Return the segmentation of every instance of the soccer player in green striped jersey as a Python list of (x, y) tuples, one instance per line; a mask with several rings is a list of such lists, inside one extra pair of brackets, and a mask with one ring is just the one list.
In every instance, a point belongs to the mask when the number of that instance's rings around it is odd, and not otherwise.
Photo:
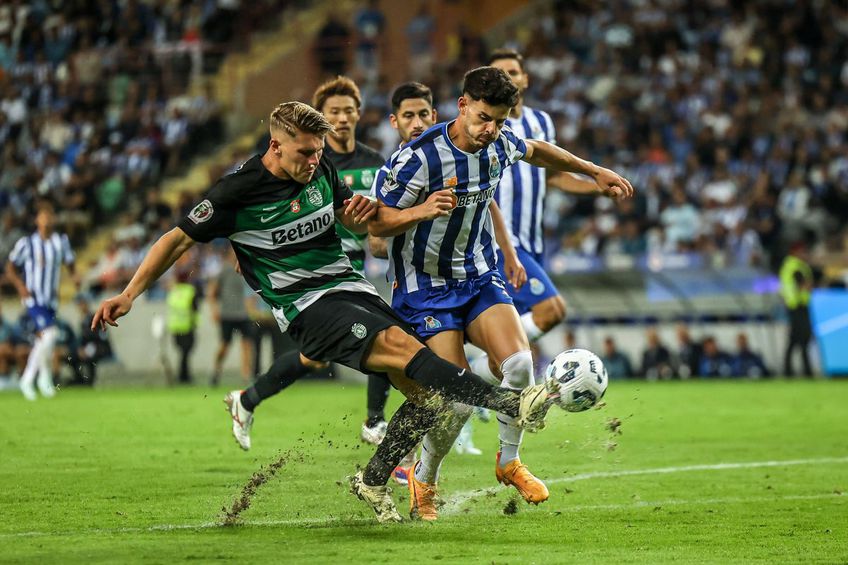
[[(290, 102), (279, 105), (270, 116), (271, 141), (265, 155), (252, 157), (238, 171), (221, 179), (173, 230), (158, 238), (122, 293), (103, 301), (92, 319), (92, 330), (118, 325), (116, 320), (129, 313), (135, 300), (197, 242), (206, 242), (226, 236), (234, 247), (245, 282), (271, 307), (282, 331), (287, 331), (305, 357), (322, 362), (337, 362), (364, 372), (385, 373), (408, 398), (390, 420), (386, 437), (364, 469), (351, 478), (351, 491), (371, 507), (380, 523), (401, 520), (386, 484), (395, 466), (436, 422), (445, 401), (481, 406), (506, 414), (531, 430), (542, 426), (546, 412), (559, 392), (554, 380), (517, 392), (492, 386), (470, 371), (437, 357), (378, 295), (372, 285), (351, 267), (334, 227), (337, 221), (352, 231), (363, 233), (376, 212), (376, 204), (365, 196), (355, 194), (339, 181), (337, 171), (328, 159), (322, 159), (325, 135), (333, 128), (322, 115), (304, 103)], [(446, 212), (433, 197), (424, 211), (435, 217)]]

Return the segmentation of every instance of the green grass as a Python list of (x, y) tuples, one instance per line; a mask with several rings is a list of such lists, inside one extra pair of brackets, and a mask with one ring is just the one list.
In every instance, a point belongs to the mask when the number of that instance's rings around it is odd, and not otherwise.
[[(364, 505), (346, 492), (344, 477), (368, 460), (372, 450), (356, 441), (364, 404), (365, 388), (327, 384), (299, 384), (258, 409), (252, 452), (241, 452), (230, 437), (220, 389), (64, 390), (55, 400), (27, 403), (16, 394), (0, 394), (5, 423), (0, 430), (0, 551), (1, 562), (152, 562), (199, 561), (361, 563), (555, 563), (848, 562), (848, 476), (848, 382), (775, 382), (612, 383), (603, 409), (580, 414), (552, 413), (547, 430), (527, 437), (522, 458), (537, 475), (548, 480), (552, 499), (536, 508), (521, 504), (515, 516), (502, 512), (514, 493), (494, 483), (493, 468), (497, 425), (475, 423), (475, 441), (486, 451), (482, 457), (450, 455), (443, 469), (442, 492), (447, 501), (466, 500), (432, 524), (376, 525)], [(219, 527), (222, 507), (230, 505), (253, 472), (283, 452), (290, 452), (285, 467), (259, 490), (237, 527)], [(612, 416), (622, 419), (621, 435), (613, 435), (604, 425)], [(408, 503), (404, 489), (396, 488), (399, 506)], [(715, 469), (721, 463), (749, 464)]]

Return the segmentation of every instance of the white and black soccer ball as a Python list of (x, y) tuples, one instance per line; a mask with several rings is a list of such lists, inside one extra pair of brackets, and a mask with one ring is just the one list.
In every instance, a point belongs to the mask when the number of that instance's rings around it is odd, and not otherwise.
[(608, 384), (608, 375), (603, 363), (593, 352), (583, 349), (571, 349), (558, 354), (550, 363), (545, 374), (547, 378), (555, 380), (559, 389), (560, 397), (554, 402), (567, 411), (572, 412), (584, 411), (595, 405), (605, 394)]

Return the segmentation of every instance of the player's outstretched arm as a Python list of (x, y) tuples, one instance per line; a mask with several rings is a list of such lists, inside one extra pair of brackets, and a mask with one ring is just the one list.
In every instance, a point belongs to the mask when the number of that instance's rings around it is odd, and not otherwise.
[(611, 170), (582, 159), (555, 145), (541, 140), (525, 140), (527, 151), (523, 159), (533, 165), (556, 171), (581, 173), (590, 176), (594, 181), (600, 192), (608, 196), (615, 195), (630, 197), (633, 193), (632, 185), (628, 180)]
[(117, 327), (116, 320), (129, 312), (135, 299), (152, 285), (182, 255), (195, 243), (183, 230), (177, 227), (160, 237), (147, 254), (125, 289), (119, 294), (102, 302), (92, 320), (91, 330), (96, 331), (99, 327), (106, 330), (106, 324)]
[(378, 208), (375, 217), (368, 226), (371, 236), (386, 237), (391, 237), (399, 235), (411, 229), (421, 222), (431, 220), (444, 216), (448, 216), (456, 205), (457, 200), (451, 189), (435, 191), (421, 204), (407, 208), (401, 209), (390, 206), (382, 205)]
[(489, 208), (493, 223), (496, 240), (504, 256), (504, 271), (507, 276), (509, 282), (516, 289), (520, 288), (527, 281), (526, 271), (523, 265), (519, 259), (500, 209), (496, 202), (492, 201)]

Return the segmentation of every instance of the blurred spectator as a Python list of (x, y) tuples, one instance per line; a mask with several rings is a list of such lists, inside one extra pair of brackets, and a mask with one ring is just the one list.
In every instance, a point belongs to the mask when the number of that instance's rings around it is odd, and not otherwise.
[(702, 352), (702, 345), (692, 339), (686, 324), (679, 324), (676, 328), (676, 334), (678, 345), (678, 349), (676, 357), (677, 374), (682, 380), (698, 374)]
[(673, 252), (692, 250), (699, 233), (701, 218), (697, 210), (688, 200), (684, 189), (679, 186), (672, 191), (672, 201), (660, 215), (660, 220), (665, 230), (665, 250)]
[(350, 29), (333, 13), (319, 31), (316, 38), (315, 53), (322, 76), (333, 77), (346, 73), (348, 54), (348, 48), (351, 38)]
[(408, 44), (410, 79), (418, 81), (425, 81), (432, 74), (434, 58), (434, 49), (433, 38), (436, 22), (430, 14), (427, 2), (421, 2), (417, 13), (410, 21), (405, 29)]
[(604, 351), (600, 358), (606, 368), (610, 379), (621, 379), (630, 378), (634, 376), (631, 363), (627, 355), (617, 349), (614, 339), (608, 335), (604, 341)]
[(246, 302), (253, 292), (245, 282), (240, 272), (236, 270), (237, 266), (237, 258), (232, 247), (228, 245), (218, 275), (210, 281), (207, 292), (213, 319), (220, 327), (220, 342), (215, 361), (211, 383), (214, 387), (219, 384), (224, 361), (226, 357), (235, 331), (239, 333), (241, 353), (241, 375), (243, 383), (247, 386), (251, 381), (253, 370), (252, 356), (254, 347), (253, 336), (255, 327), (248, 314)]
[(750, 350), (747, 335), (743, 333), (739, 333), (737, 337), (737, 351), (732, 360), (732, 374), (736, 376), (745, 376), (754, 378), (758, 378), (770, 376), (770, 372), (765, 365), (761, 355), (755, 353)]
[(367, 5), (354, 14), (354, 26), (356, 34), (355, 43), (356, 66), (359, 73), (371, 83), (375, 83), (380, 72), (382, 35), (385, 28), (385, 17), (380, 8), (380, 0), (368, 0)]
[(270, 308), (263, 300), (259, 299), (255, 293), (251, 293), (246, 302), (249, 316), (253, 325), (252, 333), (253, 337), (253, 375), (262, 375), (262, 351), (264, 338), (268, 337), (271, 342), (272, 361), (282, 355), (286, 350), (287, 336), (279, 331), (279, 327)]
[(793, 244), (780, 269), (780, 292), (789, 315), (789, 330), (788, 341), (784, 359), (784, 371), (787, 376), (795, 376), (792, 359), (794, 349), (799, 348), (801, 353), (804, 375), (809, 377), (813, 376), (808, 351), (809, 344), (812, 338), (812, 330), (809, 311), (809, 303), (814, 281), (811, 266), (806, 262), (807, 254), (807, 248), (805, 242), (799, 241)]
[(0, 309), (0, 390), (7, 388), (12, 384), (12, 380), (11, 369), (16, 360), (14, 348), (15, 346), (13, 328), (12, 324), (5, 320), (3, 316), (2, 309)]
[(715, 338), (711, 336), (707, 336), (703, 342), (703, 351), (700, 362), (698, 375), (702, 377), (726, 377), (733, 375), (733, 360), (730, 355), (719, 349)]
[(661, 342), (656, 329), (650, 328), (646, 332), (647, 345), (642, 357), (641, 375), (649, 380), (665, 379), (671, 379), (673, 372), (671, 365), (671, 357), (669, 351)]
[(77, 357), (80, 369), (79, 378), (68, 384), (76, 384), (93, 386), (97, 379), (97, 364), (105, 359), (111, 358), (113, 354), (110, 340), (107, 332), (103, 330), (91, 330), (91, 324), (94, 314), (91, 307), (92, 297), (85, 293), (79, 293), (75, 300), (79, 309), (80, 319), (78, 342)]
[(190, 371), (189, 358), (195, 344), (195, 331), (197, 327), (200, 296), (199, 286), (190, 282), (189, 272), (184, 270), (178, 270), (174, 284), (167, 295), (168, 315), (168, 328), (180, 353), (180, 367), (177, 380), (181, 384), (191, 384), (193, 379)]

